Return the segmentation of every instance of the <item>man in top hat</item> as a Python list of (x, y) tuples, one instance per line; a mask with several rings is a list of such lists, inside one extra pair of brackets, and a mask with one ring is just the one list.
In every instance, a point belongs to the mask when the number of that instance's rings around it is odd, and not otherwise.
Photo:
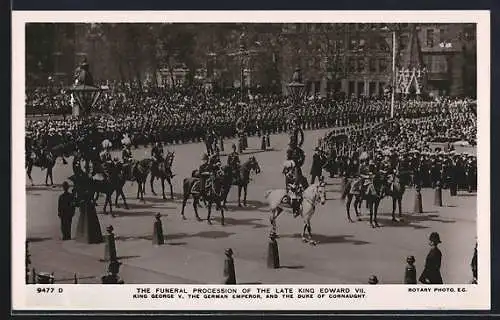
[(319, 179), (322, 175), (323, 166), (325, 165), (326, 161), (326, 159), (322, 154), (320, 147), (317, 147), (314, 149), (313, 160), (310, 173), (311, 175), (311, 184), (315, 184), (314, 183), (317, 177)]
[(201, 197), (204, 197), (205, 193), (205, 186), (207, 178), (211, 175), (211, 171), (212, 171), (209, 157), (205, 152), (202, 157), (202, 163), (199, 168), (198, 172), (200, 180), (199, 185), (200, 193)]
[(73, 217), (75, 212), (74, 199), (73, 194), (69, 192), (69, 185), (67, 181), (64, 181), (62, 185), (64, 192), (59, 196), (58, 203), (58, 217), (60, 218), (61, 224), (62, 240), (71, 240), (71, 226)]
[(432, 232), (429, 237), (429, 244), (431, 248), (426, 258), (424, 270), (423, 271), (419, 278), (419, 281), (424, 284), (443, 284), (443, 282), (440, 271), (442, 256), (442, 254), (438, 247), (438, 244), (441, 243), (440, 237), (437, 232)]

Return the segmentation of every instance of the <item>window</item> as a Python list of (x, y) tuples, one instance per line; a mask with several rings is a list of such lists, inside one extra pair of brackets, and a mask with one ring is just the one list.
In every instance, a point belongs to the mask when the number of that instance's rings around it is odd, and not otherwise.
[(439, 31), (439, 43), (441, 43), (445, 42), (446, 38), (445, 40), (445, 30), (442, 28), (440, 28)]
[(365, 63), (364, 58), (358, 58), (357, 65), (357, 72), (361, 72), (360, 73), (365, 71)]
[(349, 59), (348, 57), (348, 72), (354, 72), (355, 70), (355, 63), (354, 58), (350, 57)]
[(363, 82), (358, 82), (358, 96), (363, 95), (364, 95), (365, 91), (364, 93), (365, 87), (365, 83)]
[(382, 73), (387, 71), (388, 70), (387, 61), (384, 59), (379, 59), (379, 72)]
[(432, 29), (427, 29), (426, 34), (426, 43), (427, 47), (434, 47), (434, 30)]
[(476, 33), (475, 26), (468, 26), (464, 28), (464, 39), (467, 41), (475, 41), (476, 37)]
[(371, 57), (368, 61), (369, 67), (369, 72), (374, 73), (378, 72), (377, 71), (377, 69), (376, 60), (372, 58)]
[(369, 82), (369, 90), (368, 95), (370, 96), (374, 96), (378, 94), (376, 91), (376, 83), (374, 82)]
[(349, 94), (354, 94), (355, 92), (355, 82), (353, 81), (349, 81)]

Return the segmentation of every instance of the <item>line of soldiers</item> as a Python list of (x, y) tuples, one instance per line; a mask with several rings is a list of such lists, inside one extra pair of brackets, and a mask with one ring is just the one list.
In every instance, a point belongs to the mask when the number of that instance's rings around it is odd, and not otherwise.
[[(417, 148), (418, 143), (407, 143), (404, 147), (400, 145), (397, 138), (391, 142), (390, 140), (384, 140), (383, 136), (387, 136), (387, 127), (384, 123), (382, 126), (369, 132), (363, 132), (360, 139), (356, 139), (357, 131), (350, 138), (343, 135), (332, 135), (325, 137), (321, 143), (329, 152), (326, 168), (332, 178), (335, 174), (346, 177), (360, 176), (369, 177), (376, 173), (384, 174), (397, 172), (401, 182), (405, 185), (435, 188), (438, 183), (444, 188), (456, 189), (465, 189), (471, 192), (477, 188), (477, 161), (476, 156), (466, 153), (459, 153), (454, 150), (452, 145), (447, 145), (448, 151), (444, 151), (439, 146), (432, 151), (428, 144), (424, 144)], [(385, 141), (385, 145), (372, 143), (375, 141)]]

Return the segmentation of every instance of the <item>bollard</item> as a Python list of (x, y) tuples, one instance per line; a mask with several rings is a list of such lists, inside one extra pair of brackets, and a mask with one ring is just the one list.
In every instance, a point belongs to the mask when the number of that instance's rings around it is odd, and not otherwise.
[(74, 284), (78, 284), (78, 278), (76, 273), (74, 273)]
[(268, 149), (269, 148), (271, 147), (270, 140), (270, 134), (267, 134), (266, 139)]
[(435, 199), (434, 203), (436, 207), (437, 206), (442, 207), (443, 206), (442, 199), (442, 191), (441, 186), (439, 180), (436, 185), (435, 192)]
[(378, 284), (378, 282), (379, 282), (377, 277), (375, 275), (371, 275), (369, 279), (368, 283), (372, 285)]
[(420, 186), (417, 186), (416, 190), (414, 206), (414, 213), (423, 213), (422, 200), (421, 190)]
[(162, 222), (160, 219), (162, 214), (158, 213), (157, 213), (154, 224), (152, 241), (153, 245), (163, 245), (164, 243), (164, 236), (163, 231)]
[(31, 275), (32, 279), (30, 280), (32, 280), (32, 284), (36, 284), (37, 282), (37, 276), (35, 268), (32, 268)]
[(112, 260), (109, 265), (108, 268), (108, 273), (105, 275), (101, 277), (101, 283), (104, 284), (124, 284), (124, 282), (120, 277), (118, 274), (119, 273), (119, 269), (122, 263), (116, 260)]
[(53, 273), (51, 274), (45, 272), (41, 272), (36, 275), (36, 282), (34, 283), (41, 284), (53, 284), (54, 282), (54, 278)]
[(271, 231), (270, 235), (269, 236), (268, 251), (267, 260), (267, 267), (276, 269), (280, 268), (279, 254), (278, 245), (276, 238), (277, 236), (275, 232)]
[(25, 266), (25, 280), (26, 284), (29, 284), (30, 276), (30, 267), (29, 269), (31, 262), (31, 256), (29, 253), (29, 243), (27, 240), (25, 244), (26, 245), (26, 249)]
[(261, 141), (261, 150), (265, 151), (266, 149), (266, 137), (264, 136), (262, 136)]
[(404, 284), (417, 284), (416, 273), (416, 269), (414, 265), (415, 261), (415, 260), (414, 256), (410, 256), (406, 258), (407, 264), (405, 269)]
[(105, 246), (104, 257), (103, 261), (112, 261), (117, 259), (117, 254), (116, 250), (115, 237), (113, 230), (114, 230), (112, 225), (109, 225), (106, 229), (109, 235), (105, 235)]
[(225, 250), (225, 255), (226, 255), (224, 264), (223, 279), (224, 280), (223, 284), (236, 284), (235, 267), (234, 265), (233, 252), (231, 248), (229, 248)]

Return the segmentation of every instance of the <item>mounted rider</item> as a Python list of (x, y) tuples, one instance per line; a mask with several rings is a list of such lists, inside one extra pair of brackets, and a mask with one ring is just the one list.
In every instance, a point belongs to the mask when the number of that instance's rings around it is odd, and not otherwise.
[(287, 160), (293, 160), (295, 165), (295, 169), (297, 178), (302, 178), (302, 174), (301, 167), (303, 166), (305, 159), (305, 154), (303, 150), (297, 145), (297, 140), (292, 136), (290, 140), (289, 147), (287, 151)]
[(126, 135), (124, 135), (124, 137), (121, 141), (123, 147), (122, 150), (122, 156), (123, 168), (125, 169), (127, 176), (131, 181), (135, 181), (133, 174), (132, 175), (132, 170), (134, 162), (130, 148), (131, 142), (130, 138)]
[(239, 152), (238, 154), (237, 149), (237, 148), (235, 144), (232, 144), (232, 150), (233, 150), (231, 154), (230, 153), (227, 160), (227, 164), (231, 170), (233, 177), (237, 179), (238, 177), (238, 170), (240, 166)]
[(156, 141), (153, 147), (151, 152), (151, 156), (153, 160), (153, 170), (157, 170), (158, 168), (159, 163), (163, 162), (164, 160), (164, 151), (161, 142), (157, 141)]
[(212, 175), (213, 170), (209, 156), (205, 153), (202, 157), (202, 161), (203, 161), (198, 170), (199, 186), (199, 193), (201, 197), (205, 197), (207, 179)]
[[(111, 146), (112, 148), (112, 143), (107, 139), (106, 139), (102, 141), (101, 145), (103, 150), (100, 152), (99, 156), (101, 163), (101, 169), (105, 179), (109, 179), (110, 175), (110, 174), (109, 170), (112, 165), (113, 164), (112, 159), (110, 152)], [(93, 173), (96, 173), (95, 169)]]
[(283, 173), (285, 176), (285, 186), (289, 204), (292, 208), (294, 217), (300, 216), (300, 206), (302, 202), (302, 194), (305, 189), (305, 187), (297, 175), (296, 166), (294, 160), (286, 160), (284, 164)]

